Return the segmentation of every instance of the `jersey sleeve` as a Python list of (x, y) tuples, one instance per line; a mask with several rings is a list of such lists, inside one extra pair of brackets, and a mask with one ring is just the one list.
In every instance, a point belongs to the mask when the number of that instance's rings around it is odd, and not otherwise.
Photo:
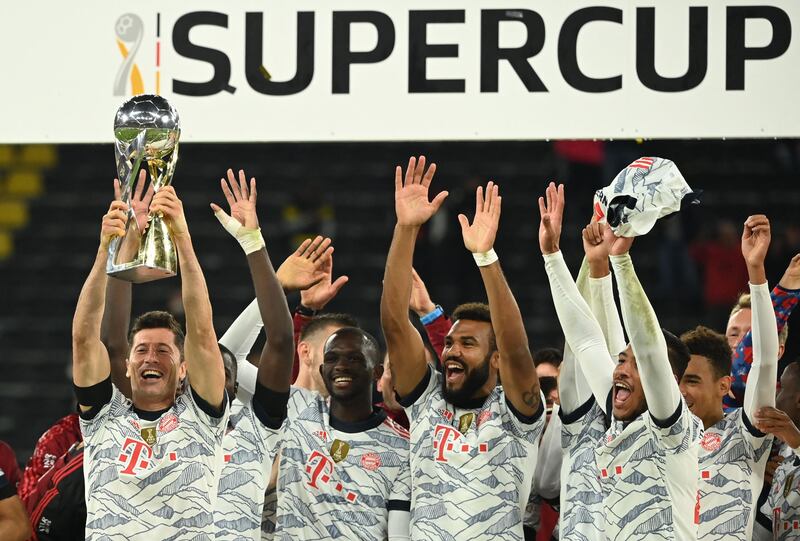
[[(761, 432), (754, 426), (743, 408), (738, 408), (728, 415), (737, 415), (736, 421), (747, 445), (747, 453), (754, 462), (759, 462), (767, 455), (769, 455), (774, 437)], [(763, 467), (761, 471), (763, 474)]]
[(110, 401), (100, 407), (96, 407), (91, 410), (80, 415), (80, 425), (83, 438), (90, 443), (95, 436), (107, 422), (112, 412), (124, 407), (126, 399), (116, 386), (112, 384), (112, 396)]
[(391, 489), (387, 505), (388, 511), (410, 511), (411, 493), (411, 484), (410, 461), (407, 457), (402, 463)]
[(202, 423), (213, 431), (215, 435), (221, 437), (226, 429), (230, 412), (230, 406), (227, 394), (224, 396), (222, 412), (218, 412), (215, 407), (209, 404), (193, 391), (190, 384), (189, 389), (181, 395), (186, 400), (194, 414)]
[(426, 412), (421, 411), (428, 399), (437, 389), (440, 383), (441, 374), (429, 365), (425, 374), (415, 388), (407, 395), (397, 401), (403, 406), (410, 421), (413, 422)]
[(517, 438), (527, 443), (538, 447), (540, 437), (544, 429), (545, 419), (544, 409), (545, 399), (540, 390), (540, 399), (539, 408), (532, 416), (525, 416), (516, 410), (503, 391), (499, 404), (505, 430)]
[(667, 420), (657, 420), (650, 415), (644, 415), (650, 430), (656, 434), (655, 440), (666, 454), (677, 454), (685, 452), (692, 446), (700, 442), (703, 433), (701, 421), (691, 413), (682, 397), (678, 407), (673, 415)]

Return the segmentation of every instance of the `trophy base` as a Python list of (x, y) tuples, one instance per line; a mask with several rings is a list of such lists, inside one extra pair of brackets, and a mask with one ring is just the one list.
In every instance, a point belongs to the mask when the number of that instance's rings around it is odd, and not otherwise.
[(145, 264), (139, 264), (133, 266), (122, 268), (118, 270), (109, 271), (108, 275), (118, 279), (134, 283), (143, 283), (147, 282), (175, 276), (177, 273), (173, 270), (165, 268), (149, 266)]

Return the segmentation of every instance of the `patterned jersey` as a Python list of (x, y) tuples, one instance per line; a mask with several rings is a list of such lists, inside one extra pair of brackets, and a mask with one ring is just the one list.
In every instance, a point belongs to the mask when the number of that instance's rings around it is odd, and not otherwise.
[(603, 501), (595, 455), (595, 450), (605, 434), (605, 414), (592, 397), (580, 408), (568, 414), (559, 408), (559, 413), (562, 422), (561, 441), (563, 456), (561, 472), (561, 508), (560, 539), (580, 541), (606, 540), (604, 533)]
[(800, 539), (800, 458), (785, 443), (781, 449), (781, 455), (784, 456), (784, 460), (775, 471), (771, 488), (764, 510), (766, 515), (772, 517), (772, 533), (776, 541), (783, 541)]
[[(731, 390), (736, 398), (732, 398), (727, 395), (722, 398), (726, 411), (730, 412), (734, 407), (742, 407), (744, 399), (744, 391), (753, 360), (752, 339), (752, 330), (746, 333), (736, 346), (732, 354), (732, 366), (731, 373), (732, 377)], [(771, 291), (771, 298), (776, 317), (777, 329), (779, 334), (786, 324), (793, 310), (800, 299), (800, 290), (788, 290), (778, 285)]]
[(141, 418), (120, 391), (114, 386), (111, 401), (100, 408), (91, 419), (81, 417), (81, 427), (85, 443), (84, 462), (87, 496), (86, 540), (205, 540), (214, 538), (213, 514), (222, 460), (222, 441), (228, 418), (227, 400), (223, 416), (211, 417), (200, 408), (191, 389), (180, 395), (173, 406), (152, 421)]
[(411, 539), (462, 540), (523, 540), (523, 513), (527, 503), (538, 454), (538, 442), (544, 427), (544, 407), (532, 417), (526, 419), (513, 410), (501, 387), (497, 386), (481, 405), (473, 409), (455, 408), (445, 400), (442, 391), (442, 373), (430, 370), (414, 391), (402, 400), (411, 424), (412, 511)]
[(223, 441), (223, 464), (219, 487), (217, 504), (214, 510), (214, 519), (217, 529), (217, 540), (258, 540), (261, 536), (261, 520), (266, 489), (281, 429), (269, 428), (256, 416), (251, 399), (245, 404), (235, 399), (231, 406), (230, 423)]
[(698, 538), (704, 540), (750, 540), (753, 529), (756, 503), (763, 484), (764, 472), (773, 438), (760, 433), (750, 423), (742, 409), (737, 409), (706, 430), (700, 443), (699, 513)]
[(696, 538), (695, 520), (697, 497), (699, 444), (703, 433), (701, 421), (693, 415), (681, 398), (680, 405), (665, 427), (659, 426), (647, 411), (628, 424), (613, 419), (605, 435), (599, 442), (595, 453), (603, 498), (603, 513), (605, 517), (605, 533), (609, 539), (631, 541), (658, 540), (681, 541)]
[(336, 539), (373, 541), (387, 538), (388, 515), (390, 510), (410, 511), (409, 433), (379, 410), (363, 421), (349, 424), (330, 417), (328, 401), (316, 392), (293, 387), (291, 391), (286, 422), (281, 440), (281, 456), (278, 483), (278, 510), (274, 539), (283, 541)]

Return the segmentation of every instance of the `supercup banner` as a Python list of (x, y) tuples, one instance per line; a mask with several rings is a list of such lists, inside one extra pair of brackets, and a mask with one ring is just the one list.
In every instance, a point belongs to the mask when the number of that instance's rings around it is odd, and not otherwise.
[(367, 1), (363, 0), (247, 0), (174, 2), (89, 0), (52, 2), (14, 2), (4, 7), (0, 23), (0, 55), (3, 77), (0, 87), (0, 143), (33, 142), (85, 143), (111, 141), (110, 119), (123, 99), (139, 93), (161, 93), (182, 113), (184, 141), (332, 141), (603, 138), (800, 137), (797, 91), (800, 86), (800, 55), (794, 29), (800, 19), (798, 0), (594, 0), (466, 0)]

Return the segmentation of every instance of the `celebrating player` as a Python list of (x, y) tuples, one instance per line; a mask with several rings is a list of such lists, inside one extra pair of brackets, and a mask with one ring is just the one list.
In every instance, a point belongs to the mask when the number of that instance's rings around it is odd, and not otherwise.
[(619, 356), (618, 365), (609, 374), (609, 367), (600, 362), (608, 353), (602, 331), (569, 275), (559, 245), (564, 203), (564, 188), (551, 183), (539, 203), (541, 218), (539, 239), (556, 305), (565, 301), (565, 310), (559, 310), (560, 318), (569, 308), (572, 318), (562, 318), (563, 330), (595, 397), (605, 396), (610, 404), (606, 412), (608, 427), (605, 435), (596, 443), (595, 457), (601, 492), (603, 531), (608, 539), (646, 540), (654, 537), (676, 540), (691, 539), (697, 536), (694, 515), (697, 493), (697, 456), (701, 430), (699, 421), (690, 412), (682, 399), (676, 378), (681, 376), (690, 357), (686, 348), (676, 337), (662, 330), (634, 271), (629, 255), (630, 239), (616, 238), (604, 224), (583, 231), (590, 244), (608, 243), (612, 264), (619, 288), (623, 318), (631, 343)]
[[(226, 354), (226, 372), (229, 398), (233, 400), (229, 426), (224, 439), (224, 464), (219, 485), (219, 499), (213, 513), (217, 530), (216, 539), (260, 539), (264, 496), (279, 438), (279, 430), (286, 414), (294, 352), (292, 321), (282, 286), (271, 264), (259, 226), (256, 210), (256, 181), (251, 177), (249, 188), (244, 171), (239, 170), (238, 183), (233, 171), (228, 169), (228, 180), (222, 179), (222, 188), (230, 208), (230, 215), (213, 203), (212, 208), (225, 229), (240, 243), (246, 255), (256, 293), (257, 302), (266, 333), (266, 343), (262, 351), (253, 396), (244, 403), (233, 399), (236, 389), (230, 387), (231, 382), (236, 381), (236, 360), (233, 354)], [(320, 256), (326, 251), (320, 248)]]
[(753, 531), (756, 502), (761, 488), (772, 439), (754, 427), (757, 409), (774, 406), (778, 363), (778, 334), (766, 279), (764, 262), (770, 242), (770, 223), (764, 215), (755, 215), (746, 220), (742, 240), (742, 253), (747, 264), (752, 302), (752, 318), (753, 360), (744, 397), (744, 406), (726, 415), (723, 411), (722, 400), (730, 390), (731, 351), (725, 336), (701, 326), (681, 336), (692, 356), (680, 383), (680, 389), (690, 410), (703, 421), (705, 432), (701, 445), (699, 465), (698, 539), (707, 540), (750, 539)]
[[(131, 346), (126, 366), (133, 396), (130, 402), (111, 384), (109, 354), (99, 337), (107, 280), (105, 268), (110, 240), (125, 233), (127, 204), (116, 198), (103, 219), (100, 243), (94, 264), (79, 297), (73, 321), (73, 378), (81, 413), (81, 428), (84, 436), (87, 503), (86, 539), (166, 539), (172, 537), (212, 538), (214, 533), (212, 511), (218, 484), (218, 464), (228, 412), (224, 386), (224, 371), (212, 321), (212, 312), (203, 274), (194, 252), (181, 201), (170, 185), (154, 194), (149, 212), (160, 212), (168, 226), (180, 260), (183, 304), (186, 312), (186, 336), (170, 313), (152, 311), (137, 318), (130, 332)], [(183, 378), (191, 379), (187, 391), (176, 398)]]
[[(537, 376), (532, 360), (520, 311), (505, 279), (493, 247), (499, 223), (501, 199), (493, 182), (477, 190), (475, 216), (471, 225), (465, 215), (459, 215), (464, 243), (477, 262), (488, 296), (489, 306), (475, 303), (456, 308), (441, 357), (444, 374), (427, 365), (422, 339), (407, 317), (412, 286), (412, 259), (418, 231), (440, 207), (448, 193), (441, 192), (430, 202), (427, 194), (437, 166), (425, 167), (425, 158), (410, 158), (404, 181), (401, 166), (395, 171), (395, 205), (397, 221), (386, 264), (381, 309), (381, 321), (394, 376), (395, 387), (411, 423), (412, 517), (412, 539), (523, 539), (523, 516), (535, 467), (539, 439), (544, 425), (544, 410)], [(504, 386), (497, 386), (499, 376)]]

